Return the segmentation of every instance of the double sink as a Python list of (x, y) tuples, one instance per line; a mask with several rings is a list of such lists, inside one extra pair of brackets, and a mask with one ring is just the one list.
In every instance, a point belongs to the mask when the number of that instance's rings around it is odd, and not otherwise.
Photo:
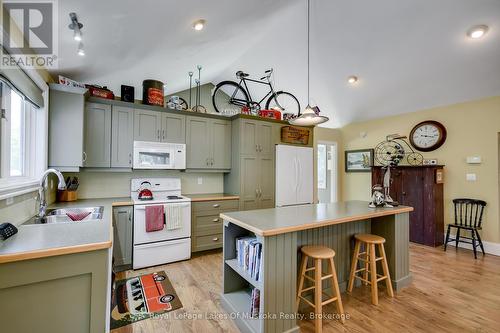
[(36, 216), (32, 218), (24, 224), (50, 224), (54, 223), (75, 222), (95, 220), (102, 220), (104, 208), (103, 206), (97, 206), (95, 207), (86, 207), (70, 208), (48, 209), (45, 217)]

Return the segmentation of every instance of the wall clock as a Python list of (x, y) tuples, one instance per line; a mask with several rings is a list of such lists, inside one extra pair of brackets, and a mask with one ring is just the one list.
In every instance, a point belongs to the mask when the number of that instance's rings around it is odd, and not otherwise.
[(411, 143), (413, 147), (420, 151), (424, 151), (424, 152), (436, 150), (438, 148), (445, 142), (447, 134), (446, 129), (442, 124), (436, 121), (428, 120), (429, 121), (424, 121), (416, 125), (411, 131), (409, 138)]

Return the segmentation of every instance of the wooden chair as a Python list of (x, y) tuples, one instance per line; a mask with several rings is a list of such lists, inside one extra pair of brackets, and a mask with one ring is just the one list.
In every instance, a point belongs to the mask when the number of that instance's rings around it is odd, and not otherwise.
[[(485, 201), (473, 199), (462, 198), (453, 200), (454, 208), (454, 224), (448, 224), (448, 225), (444, 247), (444, 251), (446, 251), (447, 243), (454, 241), (457, 249), (459, 242), (471, 244), (473, 249), (475, 259), (477, 259), (477, 253), (476, 248), (480, 245), (483, 255), (485, 255), (483, 244), (480, 236), (477, 230), (481, 230), (482, 221), (484, 209), (487, 204)], [(460, 233), (463, 228), (471, 232), (471, 237), (461, 236)], [(455, 238), (450, 239), (450, 230), (452, 227), (457, 229)], [(470, 240), (470, 242), (460, 239), (462, 238)], [(476, 236), (477, 237), (478, 245), (476, 242)]]
[[(379, 236), (370, 234), (358, 234), (354, 236), (356, 241), (348, 286), (348, 292), (352, 292), (354, 284), (355, 278), (359, 279), (364, 282), (365, 285), (371, 285), (371, 292), (372, 304), (378, 305), (378, 282), (385, 280), (386, 284), (387, 292), (390, 297), (394, 297), (394, 295), (384, 247), (385, 239)], [(383, 271), (384, 275), (377, 274), (377, 261), (381, 261)], [(358, 261), (363, 261), (364, 263), (363, 267), (357, 270)], [(376, 245), (379, 249), (380, 257), (376, 257)], [(361, 245), (364, 245), (365, 251), (360, 253)], [(356, 275), (362, 271), (363, 276)]]
[[(322, 306), (335, 301), (337, 302), (337, 309), (342, 323), (344, 323), (344, 313), (334, 262), (335, 251), (327, 247), (321, 246), (305, 246), (301, 248), (302, 255), (300, 277), (296, 302), (297, 312), (301, 301), (302, 300), (315, 309), (315, 332), (318, 333), (322, 332)], [(331, 296), (323, 292), (322, 285), (323, 280), (327, 279), (331, 278), (332, 286), (335, 292), (335, 296)], [(322, 260), (328, 260), (331, 273), (327, 275), (322, 276)], [(314, 304), (301, 295), (306, 292), (314, 289)], [(314, 284), (310, 287), (304, 288), (304, 278), (309, 280)], [(308, 260), (311, 257), (314, 261), (314, 266), (307, 268)], [(314, 278), (307, 275), (308, 271), (314, 271)], [(324, 301), (322, 296), (323, 294), (330, 297)]]

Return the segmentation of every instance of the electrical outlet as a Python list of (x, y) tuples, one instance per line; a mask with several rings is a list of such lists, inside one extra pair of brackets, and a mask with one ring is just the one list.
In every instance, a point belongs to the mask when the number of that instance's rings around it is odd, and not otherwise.
[(6, 199), (6, 204), (7, 206), (13, 204), (14, 202), (14, 198), (12, 197), (10, 197)]
[(198, 177), (197, 180), (198, 185), (202, 185), (203, 183), (203, 178), (202, 177)]
[(476, 174), (474, 173), (469, 173), (467, 174), (466, 175), (466, 180), (469, 181), (476, 181)]

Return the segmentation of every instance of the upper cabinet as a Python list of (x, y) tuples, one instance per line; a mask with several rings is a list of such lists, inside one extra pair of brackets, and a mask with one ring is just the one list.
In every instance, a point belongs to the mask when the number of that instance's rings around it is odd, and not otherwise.
[(185, 125), (186, 117), (183, 115), (179, 115), (154, 111), (135, 109), (134, 130), (134, 140), (139, 141), (161, 142), (178, 143), (185, 143)]
[(221, 169), (226, 170), (231, 168), (231, 120), (216, 119), (192, 116), (187, 116), (186, 119), (187, 169)]
[(84, 143), (84, 160), (83, 167), (96, 167), (109, 168), (111, 165), (111, 120), (112, 116), (111, 111), (111, 105), (95, 103), (87, 103), (85, 108)]
[(182, 115), (178, 115), (169, 113), (163, 113), (162, 116), (162, 142), (175, 143), (185, 143), (186, 141), (185, 128), (186, 116)]
[(129, 107), (113, 106), (112, 109), (112, 120), (111, 151), (111, 167), (116, 168), (131, 168), (132, 166), (134, 131), (134, 109)]
[(274, 128), (273, 123), (247, 119), (242, 119), (240, 127), (242, 140), (241, 143), (241, 154), (255, 156), (259, 154), (274, 154), (273, 128)]

